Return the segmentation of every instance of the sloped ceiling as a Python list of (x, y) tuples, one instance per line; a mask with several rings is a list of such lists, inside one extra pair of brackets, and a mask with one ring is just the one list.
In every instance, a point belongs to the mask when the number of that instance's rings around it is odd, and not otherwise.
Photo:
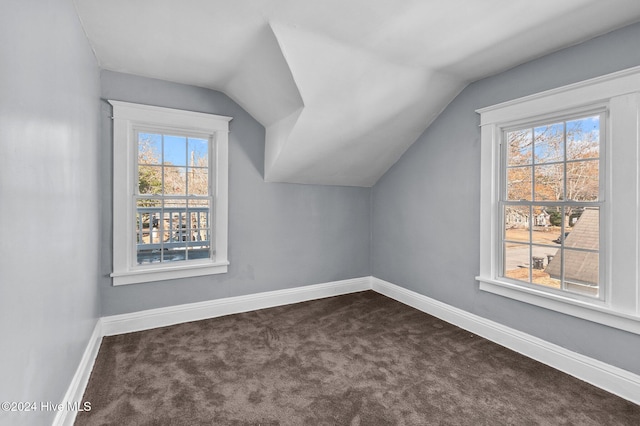
[(623, 26), (640, 20), (640, 0), (629, 0), (223, 0), (74, 0), (81, 21), (102, 68), (223, 91), (266, 127), (265, 181), (360, 186), (372, 186), (468, 83)]

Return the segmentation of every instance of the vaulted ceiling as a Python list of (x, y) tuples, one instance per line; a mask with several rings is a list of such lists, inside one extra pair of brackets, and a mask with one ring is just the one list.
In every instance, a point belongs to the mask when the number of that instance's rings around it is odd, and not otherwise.
[(640, 0), (203, 0), (74, 0), (82, 23), (101, 68), (219, 90), (230, 96), (266, 128), (265, 177), (266, 181), (361, 186), (372, 186), (394, 163), (468, 83), (623, 26), (640, 20)]

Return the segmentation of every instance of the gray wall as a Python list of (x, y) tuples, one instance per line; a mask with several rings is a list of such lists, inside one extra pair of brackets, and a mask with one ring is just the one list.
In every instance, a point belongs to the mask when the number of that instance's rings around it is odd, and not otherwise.
[(370, 217), (370, 188), (365, 188), (265, 183), (263, 179), (264, 144), (264, 128), (235, 103), (222, 93), (205, 89), (108, 71), (101, 71), (102, 98), (231, 116), (229, 147), (229, 270), (227, 274), (114, 287), (108, 277), (112, 266), (111, 242), (112, 236), (111, 135), (110, 106), (104, 101), (102, 114), (103, 128), (101, 154), (103, 162), (101, 175), (104, 217), (98, 227), (103, 229), (101, 297), (103, 315), (111, 315), (180, 304), (295, 287), (369, 275)]
[(372, 275), (580, 353), (639, 374), (640, 336), (479, 291), (474, 277), (479, 273), (480, 136), (478, 108), (626, 68), (640, 64), (640, 24), (636, 24), (514, 68), (501, 74), (471, 84), (454, 100), (420, 138), (375, 186), (372, 195)]
[[(98, 181), (99, 101), (99, 70), (70, 0), (33, 1), (3, 0), (0, 6), (0, 233), (0, 378), (0, 401), (61, 401), (70, 383), (99, 316), (98, 294), (100, 202)], [(0, 412), (0, 424), (50, 424), (56, 412), (39, 411), (23, 414)]]

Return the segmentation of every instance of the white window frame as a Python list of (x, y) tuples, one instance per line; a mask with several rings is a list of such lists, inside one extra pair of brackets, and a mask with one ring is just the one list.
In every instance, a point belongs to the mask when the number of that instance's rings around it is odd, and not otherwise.
[[(480, 272), (477, 278), (481, 290), (635, 333), (640, 335), (640, 165), (640, 67), (633, 68), (477, 110), (481, 117), (481, 195), (480, 218)], [(601, 219), (602, 232), (601, 251), (605, 256), (601, 299), (592, 299), (547, 291), (541, 286), (525, 286), (500, 277), (501, 273), (501, 218), (499, 207), (502, 167), (500, 143), (505, 129), (520, 123), (540, 121), (569, 113), (587, 113), (598, 107), (605, 108), (608, 118), (606, 125), (606, 154), (603, 160), (605, 191)]]
[[(113, 279), (114, 286), (216, 274), (227, 272), (229, 263), (227, 255), (228, 239), (228, 138), (230, 117), (118, 101), (108, 100), (113, 109), (113, 271), (110, 275)], [(216, 250), (211, 258), (186, 261), (138, 265), (135, 260), (136, 250), (134, 207), (137, 183), (137, 157), (138, 143), (135, 135), (138, 128), (155, 128), (187, 134), (206, 135), (213, 143), (209, 167), (215, 175), (212, 179), (212, 190), (213, 203), (211, 209), (213, 220), (213, 240), (210, 245)]]

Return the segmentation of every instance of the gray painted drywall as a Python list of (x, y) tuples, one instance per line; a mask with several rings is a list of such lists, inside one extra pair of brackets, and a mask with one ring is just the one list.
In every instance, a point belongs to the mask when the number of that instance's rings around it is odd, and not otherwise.
[(101, 154), (103, 160), (102, 173), (103, 219), (99, 227), (103, 229), (102, 276), (100, 287), (103, 316), (181, 304), (289, 288), (369, 275), (370, 217), (370, 188), (365, 188), (265, 183), (263, 179), (264, 145), (264, 128), (232, 100), (222, 93), (206, 89), (108, 71), (101, 71), (102, 98), (231, 116), (229, 144), (229, 270), (227, 274), (114, 287), (108, 277), (112, 264), (111, 243), (113, 228), (110, 210), (112, 205), (111, 163), (112, 153), (110, 106), (104, 101), (102, 115), (103, 126)]
[(479, 291), (475, 277), (479, 271), (480, 136), (478, 108), (612, 72), (640, 64), (640, 24), (636, 24), (522, 65), (501, 74), (473, 83), (460, 93), (418, 140), (372, 189), (372, 275), (580, 353), (639, 374), (640, 336)]
[(83, 32), (72, 2), (68, 0), (31, 1), (3, 0), (0, 7), (0, 193), (0, 367), (0, 401), (37, 402), (37, 411), (21, 413), (0, 411), (0, 424), (50, 425), (57, 412), (40, 410), (40, 401), (59, 403), (67, 391), (99, 316), (98, 292), (100, 220), (98, 175), (99, 113), (99, 68)]

